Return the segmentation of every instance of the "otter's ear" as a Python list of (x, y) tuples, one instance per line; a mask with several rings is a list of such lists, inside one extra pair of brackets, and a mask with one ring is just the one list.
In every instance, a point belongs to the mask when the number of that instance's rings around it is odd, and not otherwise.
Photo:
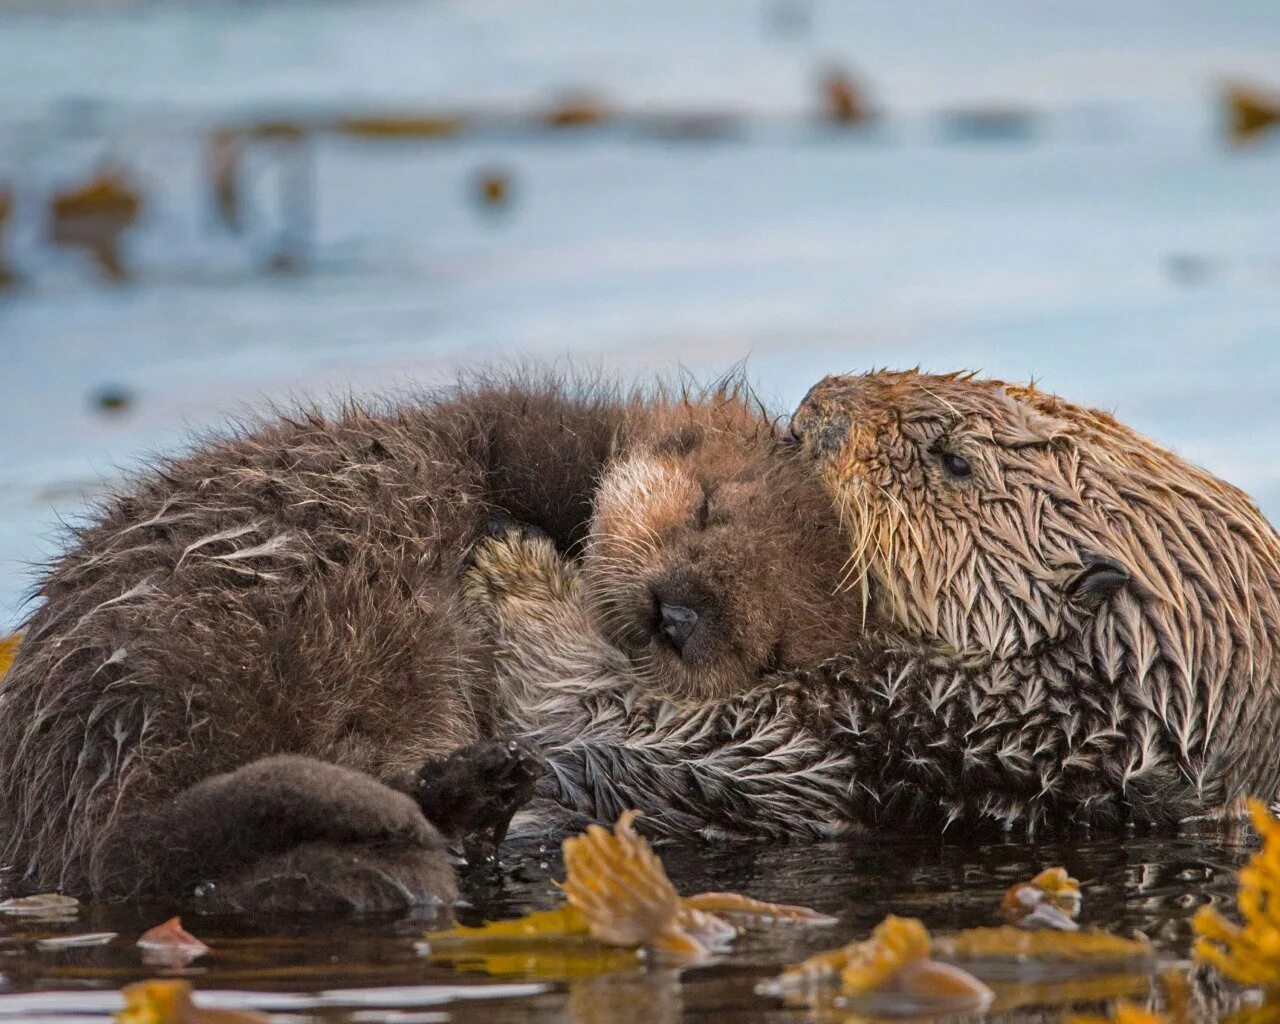
[(1081, 554), (1082, 569), (1070, 578), (1067, 584), (1067, 592), (1072, 599), (1088, 609), (1096, 608), (1126, 585), (1131, 580), (1131, 574), (1125, 566), (1112, 557), (1096, 552), (1085, 552)]

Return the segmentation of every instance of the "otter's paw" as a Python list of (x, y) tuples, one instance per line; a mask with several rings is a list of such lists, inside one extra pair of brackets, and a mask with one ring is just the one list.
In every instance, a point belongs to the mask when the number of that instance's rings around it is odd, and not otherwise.
[(427, 762), (420, 774), (415, 795), (424, 814), (447, 837), (464, 845), (469, 860), (484, 859), (493, 855), (505, 836), (512, 817), (533, 795), (538, 781), (545, 771), (545, 762), (536, 750), (518, 741), (498, 739), (478, 742), (462, 748), (442, 758)]
[(501, 613), (510, 605), (520, 605), (572, 601), (577, 593), (577, 578), (568, 563), (558, 554), (549, 538), (542, 534), (519, 529), (510, 529), (480, 541), (472, 551), (471, 564), (464, 578), (464, 590), (470, 598)]
[(196, 905), (204, 912), (304, 913), (389, 912), (451, 903), (457, 898), (456, 881), (447, 853), (439, 849), (388, 849), (378, 844), (333, 844), (320, 842), (304, 844), (279, 854), (265, 857), (243, 871), (215, 881), (206, 881), (195, 889)]

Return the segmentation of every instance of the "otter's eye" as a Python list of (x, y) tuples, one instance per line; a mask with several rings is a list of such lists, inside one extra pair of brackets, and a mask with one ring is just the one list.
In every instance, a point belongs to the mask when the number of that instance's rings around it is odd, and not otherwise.
[(965, 479), (971, 477), (973, 470), (969, 462), (961, 456), (951, 452), (944, 451), (939, 453), (942, 465), (948, 476), (958, 479)]

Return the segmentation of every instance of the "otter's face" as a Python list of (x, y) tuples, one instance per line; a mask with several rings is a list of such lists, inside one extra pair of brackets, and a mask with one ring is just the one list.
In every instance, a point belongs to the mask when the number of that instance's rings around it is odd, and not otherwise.
[[(812, 389), (793, 418), (792, 433), (821, 468), (852, 538), (854, 570), (850, 577), (880, 623), (960, 652), (1003, 659), (1033, 654), (1081, 630), (1131, 580), (1136, 550), (1159, 539), (1135, 536), (1122, 509), (1126, 462), (1155, 448), (1105, 415), (1024, 388), (958, 375), (940, 377), (884, 372), (861, 376), (828, 378)], [(1124, 453), (1114, 465), (1102, 466), (1090, 451)], [(1079, 442), (1107, 432), (1103, 445)]]
[(597, 493), (593, 527), (583, 560), (583, 578), (591, 614), (608, 639), (631, 658), (643, 680), (670, 698), (695, 700), (735, 692), (769, 672), (816, 663), (839, 652), (848, 643), (855, 620), (852, 596), (840, 593), (840, 577), (849, 555), (829, 495), (793, 445), (775, 438), (769, 426), (752, 417), (742, 422), (709, 421), (694, 407), (611, 467)]

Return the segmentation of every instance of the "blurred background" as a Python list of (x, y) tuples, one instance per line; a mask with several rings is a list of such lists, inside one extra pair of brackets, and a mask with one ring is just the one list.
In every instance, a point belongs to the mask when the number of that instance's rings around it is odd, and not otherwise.
[(739, 360), (781, 410), (823, 374), (882, 365), (982, 369), (1104, 407), (1251, 491), (1272, 516), (1280, 515), (1280, 7), (1272, 0), (867, 1), (863, 0), (168, 0), (0, 0), (0, 632), (18, 622), (26, 571), (97, 489), (141, 458), (268, 399), (426, 384), (469, 364), (528, 358), (641, 371), (723, 372)]

